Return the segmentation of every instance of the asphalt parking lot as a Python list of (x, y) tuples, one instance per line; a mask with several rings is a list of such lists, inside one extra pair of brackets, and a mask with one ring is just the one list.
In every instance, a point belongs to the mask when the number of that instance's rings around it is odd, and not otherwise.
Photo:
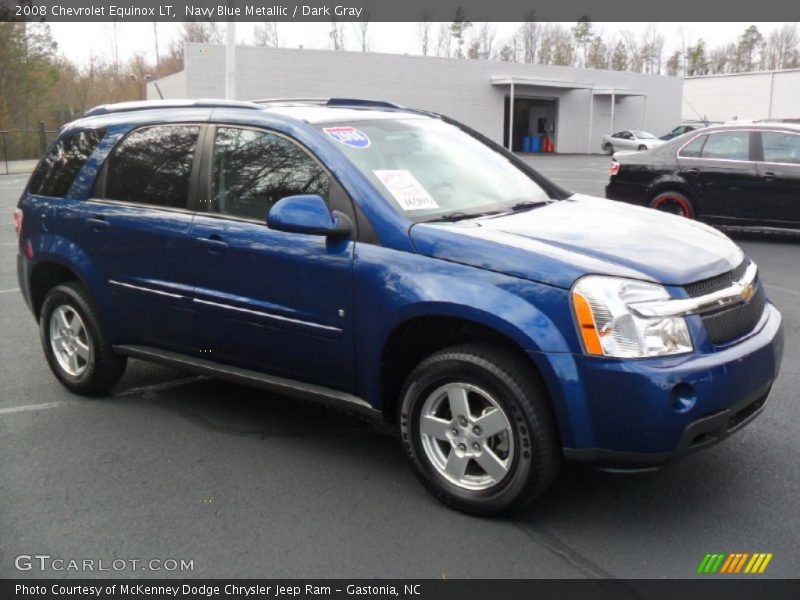
[[(725, 442), (654, 473), (615, 475), (569, 465), (549, 492), (524, 515), (510, 519), (477, 519), (448, 510), (432, 499), (414, 479), (397, 441), (358, 419), (313, 406), (267, 396), (261, 392), (134, 361), (112, 397), (90, 400), (68, 394), (51, 375), (41, 352), (37, 327), (17, 289), (12, 211), (27, 176), (0, 176), (0, 370), (2, 377), (0, 411), (0, 577), (109, 575), (105, 573), (16, 571), (13, 560), (20, 554), (44, 554), (67, 559), (191, 559), (195, 569), (183, 573), (122, 571), (121, 576), (258, 577), (478, 577), (605, 577), (628, 578), (691, 577), (706, 552), (774, 552), (766, 577), (796, 577), (800, 566), (797, 544), (800, 535), (800, 423), (796, 383), (800, 364), (800, 242), (750, 236), (738, 240), (758, 263), (770, 297), (784, 313), (787, 341), (783, 371), (765, 411), (753, 424)], [(533, 164), (571, 190), (602, 195), (609, 161), (608, 157), (530, 157)]]

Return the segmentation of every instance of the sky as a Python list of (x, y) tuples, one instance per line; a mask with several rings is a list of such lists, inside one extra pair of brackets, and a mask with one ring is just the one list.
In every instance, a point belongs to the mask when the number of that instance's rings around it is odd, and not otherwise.
[[(51, 30), (62, 54), (79, 63), (85, 64), (93, 57), (111, 59), (116, 27), (111, 23), (50, 23)], [(736, 40), (750, 23), (690, 23), (659, 23), (659, 29), (666, 36), (665, 57), (681, 46), (684, 37), (688, 46), (702, 37), (710, 47)], [(416, 23), (370, 23), (368, 33), (371, 51), (392, 53), (421, 54)], [(141, 51), (152, 61), (155, 56), (154, 29), (152, 23), (117, 23), (116, 34), (120, 60), (124, 60)], [(329, 23), (279, 23), (281, 47), (330, 48)], [(640, 35), (650, 23), (609, 23), (597, 22), (593, 24), (595, 32), (614, 36), (625, 29)], [(179, 23), (158, 23), (159, 47), (166, 48), (177, 35)], [(510, 37), (520, 24), (516, 23), (492, 23), (492, 27), (496, 30), (498, 45), (505, 38)], [(237, 43), (251, 42), (255, 23), (236, 23)], [(356, 24), (345, 24), (346, 46), (350, 50), (357, 50)], [(784, 23), (755, 23), (764, 35)], [(563, 23), (570, 28), (574, 23)]]

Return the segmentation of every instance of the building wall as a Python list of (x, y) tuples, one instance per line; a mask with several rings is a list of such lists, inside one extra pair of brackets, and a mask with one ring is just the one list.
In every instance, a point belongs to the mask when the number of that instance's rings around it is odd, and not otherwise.
[[(158, 86), (165, 99), (185, 97), (187, 88), (186, 77), (186, 71), (184, 70), (159, 78), (157, 81)], [(160, 97), (153, 81), (146, 82), (147, 99), (159, 99)]]
[[(660, 135), (672, 129), (680, 119), (682, 79), (622, 72), (520, 64), (478, 60), (466, 60), (386, 54), (252, 47), (238, 47), (236, 93), (238, 99), (289, 97), (358, 97), (387, 100), (406, 106), (440, 112), (463, 122), (501, 143), (503, 139), (504, 101), (509, 86), (492, 86), (492, 76), (514, 76), (566, 81), (603, 88), (614, 87), (648, 91), (648, 120), (643, 122), (642, 98), (618, 99), (614, 129), (647, 128)], [(516, 86), (515, 96), (558, 98), (556, 151), (566, 153), (600, 152), (601, 137), (611, 132), (609, 99), (601, 96), (595, 97), (591, 136), (589, 130), (589, 89), (564, 90), (548, 87)], [(194, 98), (224, 97), (225, 47), (216, 45), (186, 44), (186, 87), (183, 97)]]
[(777, 118), (800, 117), (800, 69), (780, 71), (692, 77), (685, 79), (682, 118), (688, 120), (703, 118), (713, 121)]

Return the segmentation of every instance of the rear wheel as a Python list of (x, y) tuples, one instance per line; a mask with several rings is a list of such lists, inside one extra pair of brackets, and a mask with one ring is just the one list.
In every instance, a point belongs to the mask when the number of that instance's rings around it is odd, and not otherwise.
[(639, 145), (638, 150), (639, 151), (646, 151), (648, 149), (646, 145)]
[(498, 514), (522, 507), (543, 493), (557, 474), (561, 458), (554, 421), (545, 393), (537, 383), (529, 365), (512, 353), (500, 347), (484, 344), (463, 344), (435, 353), (417, 366), (408, 377), (401, 396), (400, 426), (404, 448), (418, 477), (433, 495), (446, 504), (459, 510), (480, 515)]
[(612, 144), (610, 143), (606, 143), (604, 147), (604, 151), (605, 151), (607, 155), (613, 155), (614, 153), (614, 148)]
[(49, 366), (60, 382), (72, 392), (89, 395), (105, 392), (121, 378), (126, 366), (126, 358), (113, 352), (108, 336), (88, 295), (79, 283), (72, 282), (53, 287), (45, 297), (40, 314), (40, 333), (43, 347)]
[(651, 199), (650, 207), (661, 211), (691, 219), (695, 217), (695, 212), (692, 204), (688, 197), (681, 192), (675, 191), (665, 191), (659, 193)]

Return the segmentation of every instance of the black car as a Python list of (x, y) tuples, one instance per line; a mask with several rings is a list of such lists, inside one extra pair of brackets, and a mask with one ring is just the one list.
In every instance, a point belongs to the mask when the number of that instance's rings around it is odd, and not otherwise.
[(710, 127), (683, 135), (649, 151), (615, 156), (605, 195), (610, 199), (651, 207), (720, 226), (759, 228), (800, 229), (800, 124), (748, 124)]
[(683, 125), (675, 127), (674, 129), (659, 138), (661, 140), (670, 140), (681, 135), (695, 131), (706, 126), (707, 125), (701, 124), (696, 125)]

